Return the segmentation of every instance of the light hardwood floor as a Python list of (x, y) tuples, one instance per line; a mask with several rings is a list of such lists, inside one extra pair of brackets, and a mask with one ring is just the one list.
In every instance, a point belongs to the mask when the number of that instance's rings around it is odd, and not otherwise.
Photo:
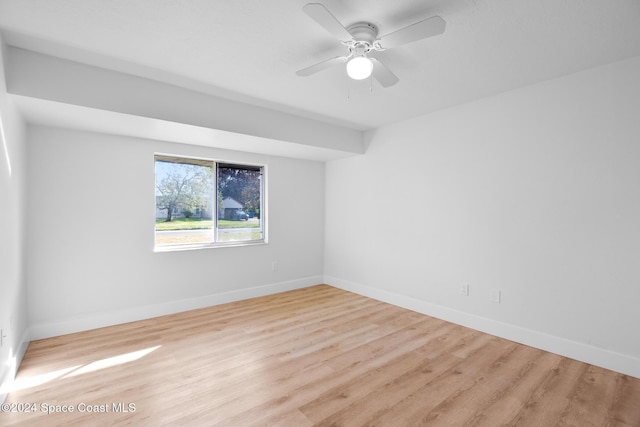
[[(312, 425), (447, 426), (640, 426), (640, 380), (509, 341), (327, 286), (319, 286), (106, 328), (31, 342), (7, 403), (30, 413), (0, 413), (0, 425), (88, 426), (130, 424), (156, 426), (162, 425), (245, 426), (257, 425), (308, 426)], [(75, 412), (46, 414), (43, 409), (62, 409), (66, 404)], [(86, 412), (87, 408), (109, 410), (103, 413)]]

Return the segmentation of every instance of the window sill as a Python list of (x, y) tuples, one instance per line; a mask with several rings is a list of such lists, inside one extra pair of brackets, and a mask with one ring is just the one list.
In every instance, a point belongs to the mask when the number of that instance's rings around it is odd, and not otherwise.
[(262, 240), (257, 240), (253, 241), (231, 242), (224, 242), (212, 244), (195, 244), (173, 245), (154, 246), (154, 252), (157, 253), (169, 252), (184, 251), (208, 249), (214, 249), (234, 247), (251, 246), (266, 245), (268, 241)]

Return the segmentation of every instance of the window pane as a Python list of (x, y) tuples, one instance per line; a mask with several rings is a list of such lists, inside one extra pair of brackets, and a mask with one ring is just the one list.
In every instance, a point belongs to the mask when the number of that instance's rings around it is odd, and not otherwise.
[(213, 162), (200, 160), (157, 155), (155, 165), (156, 171), (155, 180), (156, 214), (155, 245), (165, 245), (210, 243), (214, 241), (213, 224), (214, 203), (213, 196), (214, 183)]
[(249, 166), (239, 165), (219, 164), (218, 169), (217, 183), (218, 211), (218, 219), (217, 223), (218, 233), (218, 241), (223, 242), (236, 241), (259, 240), (263, 239), (264, 231), (263, 223), (262, 192), (263, 187), (262, 180), (262, 168)]

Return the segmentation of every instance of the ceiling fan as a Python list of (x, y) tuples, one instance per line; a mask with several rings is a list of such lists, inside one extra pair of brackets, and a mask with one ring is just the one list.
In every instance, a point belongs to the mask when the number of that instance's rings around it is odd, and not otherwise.
[(310, 3), (303, 6), (303, 11), (342, 43), (348, 50), (348, 55), (328, 59), (295, 72), (299, 76), (306, 77), (329, 68), (335, 65), (347, 63), (346, 70), (349, 77), (356, 80), (365, 79), (372, 75), (384, 88), (396, 84), (400, 79), (375, 56), (377, 52), (389, 49), (443, 33), (446, 25), (445, 21), (440, 17), (436, 16), (420, 21), (378, 38), (378, 29), (374, 24), (367, 22), (358, 22), (345, 28), (325, 6), (319, 3)]

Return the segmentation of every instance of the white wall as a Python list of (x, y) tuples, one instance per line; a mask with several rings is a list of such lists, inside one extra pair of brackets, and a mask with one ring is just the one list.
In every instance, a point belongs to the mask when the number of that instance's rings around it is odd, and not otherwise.
[[(220, 150), (198, 146), (31, 126), (28, 130), (28, 153), (29, 173), (27, 245), (28, 249), (29, 315), (32, 337), (38, 338), (127, 321), (310, 285), (321, 283), (323, 271), (324, 199), (324, 163)], [(267, 164), (269, 243), (265, 245), (154, 253), (154, 152), (188, 155), (232, 161)], [(278, 271), (272, 271), (272, 260), (279, 263)]]
[[(369, 134), (366, 155), (334, 161), (327, 164), (325, 270), (326, 282), (500, 335), (640, 377), (640, 309), (640, 56), (378, 129)], [(490, 301), (491, 288), (502, 290), (501, 304)], [(470, 296), (459, 294), (460, 283), (469, 283)]]
[(24, 245), (24, 209), (25, 171), (26, 165), (24, 156), (25, 148), (24, 124), (17, 110), (7, 95), (3, 68), (5, 49), (4, 42), (0, 36), (0, 47), (2, 51), (0, 55), (0, 327), (3, 337), (0, 349), (0, 402), (4, 401), (7, 390), (15, 375), (16, 370), (28, 344), (27, 310)]

